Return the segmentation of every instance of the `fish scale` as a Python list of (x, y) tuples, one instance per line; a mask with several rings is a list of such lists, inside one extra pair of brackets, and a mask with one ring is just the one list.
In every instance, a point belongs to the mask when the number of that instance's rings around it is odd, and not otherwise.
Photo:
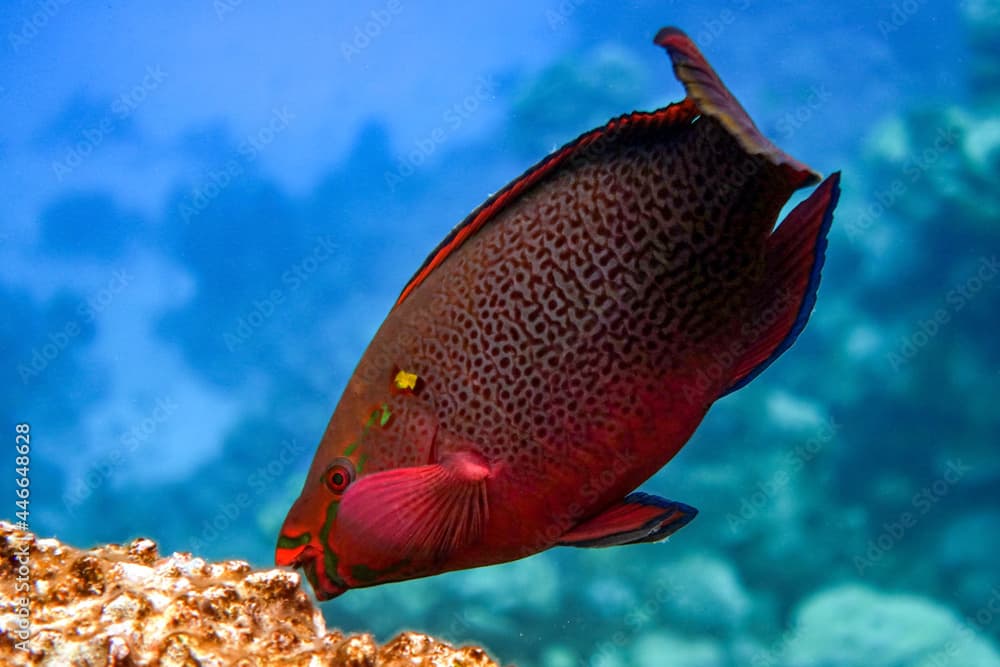
[[(811, 310), (838, 180), (832, 176), (772, 234), (778, 212), (796, 188), (815, 183), (819, 176), (766, 141), (685, 35), (667, 28), (658, 35), (689, 95), (684, 101), (655, 112), (624, 115), (564, 146), (493, 196), (451, 232), (416, 273), (366, 350), (328, 425), (302, 493), (287, 517), (276, 555), (281, 564), (304, 564), (319, 597), (331, 597), (349, 588), (516, 559), (559, 544), (589, 547), (661, 540), (691, 520), (697, 510), (681, 503), (631, 491), (666, 464), (688, 439), (716, 398), (756, 375), (791, 343)], [(746, 327), (771, 310), (775, 317), (761, 326)], [(777, 299), (780, 287), (799, 298)]]
[[(710, 165), (736, 160), (751, 161), (717, 123), (705, 118), (652, 145), (624, 145), (605, 152), (603, 164), (572, 165), (552, 177), (549, 187), (527, 194), (517, 208), (499, 215), (447, 259), (394, 313), (395, 318), (418, 333), (409, 347), (396, 345), (392, 328), (376, 336), (372, 346), (393, 345), (395, 362), (429, 377), (427, 391), (417, 399), (431, 406), (442, 428), (482, 445), (482, 454), (533, 480), (551, 461), (528, 443), (553, 441), (554, 429), (548, 418), (555, 409), (576, 413), (575, 406), (604, 396), (602, 410), (575, 417), (568, 436), (577, 444), (568, 455), (588, 461), (624, 444), (588, 438), (588, 434), (635, 407), (630, 396), (608, 396), (641, 369), (650, 379), (681, 371), (683, 363), (698, 364), (692, 346), (710, 356), (714, 339), (744, 319), (739, 296), (719, 281), (738, 282), (742, 276), (724, 276), (729, 267), (749, 264), (739, 257), (750, 246), (760, 260), (764, 231), (749, 224), (720, 237), (691, 212), (704, 201), (684, 197), (665, 210), (651, 193), (641, 196), (648, 180), (668, 182), (672, 190), (684, 192), (693, 186), (693, 165), (703, 165), (707, 181), (716, 178)], [(596, 282), (578, 281), (575, 294), (561, 288), (556, 272), (545, 269), (558, 252), (548, 238), (563, 237), (578, 275), (595, 268), (601, 277)], [(679, 227), (665, 255), (650, 257), (641, 246), (631, 245), (623, 229), (642, 227), (648, 236)], [(608, 173), (617, 185), (617, 200), (635, 202), (635, 206), (621, 208), (613, 220), (579, 204), (609, 191), (602, 177)], [(495, 337), (479, 350), (454, 344), (462, 316), (478, 325), (494, 322)], [(556, 355), (545, 354), (545, 331), (564, 329), (563, 346), (592, 361), (582, 367), (558, 364)], [(599, 314), (602, 329), (587, 336), (571, 313), (574, 304), (605, 295)], [(472, 407), (469, 396), (482, 397), (483, 386), (510, 387), (510, 398), (499, 403), (503, 418)], [(759, 178), (709, 203), (724, 210), (733, 210), (745, 191), (762, 189), (757, 182), (774, 175), (758, 168)], [(695, 160), (682, 150), (665, 159), (664, 142), (690, 145), (692, 151), (713, 147), (712, 158)], [(672, 453), (657, 442), (628, 444), (653, 457), (658, 469)], [(543, 399), (534, 383), (559, 386), (565, 391)], [(470, 378), (471, 355), (482, 355), (488, 362)], [(504, 354), (502, 344), (516, 331), (516, 354)], [(542, 297), (559, 302), (557, 308), (536, 308)], [(496, 360), (505, 356), (514, 362), (503, 370)], [(720, 386), (703, 388), (705, 397), (718, 393)], [(651, 419), (650, 408), (632, 419)], [(580, 377), (578, 383), (560, 383), (566, 377)], [(690, 168), (678, 171), (672, 167), (686, 161)], [(490, 243), (494, 229), (503, 242)], [(566, 486), (580, 485), (583, 479), (571, 479)], [(470, 284), (475, 289), (468, 312)], [(552, 198), (551, 188), (566, 195)], [(655, 385), (643, 389), (656, 394)]]

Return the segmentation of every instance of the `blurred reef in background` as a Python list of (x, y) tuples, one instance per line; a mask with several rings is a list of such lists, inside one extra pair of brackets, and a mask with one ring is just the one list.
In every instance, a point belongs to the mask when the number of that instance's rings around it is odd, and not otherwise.
[[(1000, 667), (1000, 456), (1000, 351), (995, 334), (1000, 323), (1000, 1), (961, 2), (969, 62), (961, 72), (967, 93), (959, 100), (924, 99), (864, 122), (862, 149), (844, 169), (844, 194), (834, 222), (817, 311), (796, 347), (748, 388), (721, 401), (679, 457), (645, 486), (700, 507), (699, 519), (668, 544), (591, 551), (557, 550), (511, 564), (352, 592), (322, 608), (331, 627), (375, 632), (382, 641), (404, 628), (485, 646), (504, 662), (541, 667), (663, 665), (664, 654), (685, 667), (900, 667)], [(462, 193), (511, 178), (514, 158), (532, 161), (582, 131), (624, 111), (641, 89), (658, 89), (637, 53), (643, 46), (593, 45), (582, 59), (561, 59), (530, 80), (505, 80), (496, 94), (509, 99), (511, 114), (500, 134), (507, 158), (497, 158), (497, 137), (398, 156), (378, 119), (367, 124), (344, 161), (307, 194), (291, 196), (261, 172), (223, 128), (201, 127), (182, 142), (191, 155), (233, 155), (233, 165), (206, 157), (203, 169), (175, 187), (162, 219), (125, 209), (101, 193), (65, 194), (41, 218), (42, 241), (57, 261), (73, 268), (96, 256), (120, 274), (81, 271), (80, 280), (95, 288), (34, 296), (0, 283), (0, 302), (29, 330), (0, 329), (0, 347), (23, 367), (30, 393), (14, 382), (0, 388), (0, 401), (46, 427), (46, 439), (70, 442), (103, 394), (81, 388), (77, 378), (111, 374), (89, 351), (97, 316), (130, 306), (128, 286), (164, 286), (159, 315), (142, 337), (171, 343), (167, 362), (198, 369), (197, 384), (189, 395), (140, 395), (117, 437), (102, 452), (65, 452), (65, 460), (36, 466), (35, 496), (57, 499), (36, 512), (33, 530), (82, 546), (151, 534), (169, 550), (188, 550), (208, 559), (239, 558), (270, 566), (276, 534), (345, 380), (395, 293), (428, 246), (426, 229), (439, 229), (442, 208), (461, 216), (460, 202), (438, 200), (440, 180)], [(194, 459), (154, 450), (180, 401), (204, 402), (206, 416), (228, 415), (228, 427), (216, 437), (183, 430)], [(154, 457), (162, 476), (136, 472), (143, 457)], [(98, 220), (102, 229), (81, 243), (78, 228)], [(166, 265), (143, 249), (156, 246), (175, 263)], [(385, 196), (373, 197), (358, 182), (376, 183)], [(443, 165), (460, 159), (477, 169), (449, 170)], [(809, 162), (809, 152), (793, 144), (788, 151)], [(385, 248), (416, 249), (407, 258)]]

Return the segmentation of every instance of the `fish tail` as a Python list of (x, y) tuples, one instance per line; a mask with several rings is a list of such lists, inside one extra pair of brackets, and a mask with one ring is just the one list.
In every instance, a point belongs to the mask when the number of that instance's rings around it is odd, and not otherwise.
[(815, 304), (827, 245), (827, 236), (839, 196), (840, 172), (834, 172), (808, 198), (797, 206), (772, 234), (767, 243), (766, 268), (767, 276), (757, 292), (756, 321), (744, 325), (745, 352), (735, 367), (731, 382), (722, 395), (730, 393), (750, 382), (792, 345), (806, 325)]

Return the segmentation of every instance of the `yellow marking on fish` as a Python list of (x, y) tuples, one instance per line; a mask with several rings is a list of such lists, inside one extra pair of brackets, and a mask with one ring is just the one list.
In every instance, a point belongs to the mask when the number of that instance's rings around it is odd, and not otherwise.
[(400, 370), (395, 377), (394, 382), (395, 387), (400, 390), (415, 390), (418, 378), (417, 374)]

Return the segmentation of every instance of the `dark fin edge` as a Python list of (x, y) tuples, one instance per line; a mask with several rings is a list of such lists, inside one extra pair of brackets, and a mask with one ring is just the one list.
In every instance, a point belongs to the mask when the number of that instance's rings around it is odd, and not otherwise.
[(458, 247), (500, 212), (507, 205), (523, 194), (575, 154), (610, 132), (627, 128), (640, 129), (657, 125), (662, 126), (689, 124), (699, 113), (693, 102), (686, 99), (653, 112), (634, 112), (617, 117), (603, 126), (587, 132), (555, 151), (491, 196), (452, 229), (449, 233), (431, 252), (405, 286), (394, 304), (394, 308), (399, 306), (420, 283)]
[[(662, 541), (689, 523), (698, 513), (697, 509), (686, 504), (642, 492), (632, 492), (619, 503), (613, 505), (600, 514), (582, 523), (565, 534), (556, 545), (582, 548), (599, 548)], [(601, 520), (609, 514), (626, 509), (630, 505), (649, 507), (668, 511), (650, 515), (643, 523), (630, 528), (607, 533), (600, 536), (577, 539), (572, 536), (582, 527), (591, 526), (582, 532), (593, 532), (592, 524), (596, 523), (600, 526)], [(617, 517), (611, 524), (616, 528), (624, 528), (615, 522)]]
[(748, 153), (762, 156), (783, 169), (793, 189), (817, 184), (821, 176), (804, 164), (788, 155), (763, 136), (745, 110), (728, 89), (691, 39), (680, 28), (666, 27), (660, 30), (654, 39), (656, 44), (666, 49), (672, 61), (675, 74), (684, 86), (689, 98), (693, 100), (702, 113), (719, 121), (739, 142)]
[[(839, 185), (841, 173), (838, 171), (833, 173), (804, 201), (799, 204), (786, 218), (772, 235), (772, 239), (783, 231), (781, 241), (785, 241), (785, 236), (802, 232), (797, 228), (803, 224), (808, 225), (808, 220), (802, 223), (796, 214), (807, 215), (809, 207), (820, 204), (829, 189), (828, 195), (820, 224), (815, 234), (815, 241), (813, 247), (813, 259), (808, 278), (796, 315), (786, 335), (777, 342), (764, 359), (751, 365), (748, 369), (737, 368), (733, 383), (728, 386), (720, 396), (724, 396), (743, 387), (759, 375), (788, 349), (792, 346), (807, 324), (816, 302), (828, 241), (827, 237), (833, 218), (833, 213), (838, 201), (840, 193)], [(766, 333), (763, 339), (768, 340)]]
[(653, 112), (633, 112), (612, 120), (604, 126), (585, 133), (548, 156), (493, 195), (455, 226), (431, 252), (402, 290), (394, 305), (398, 307), (421, 282), (456, 249), (507, 205), (540, 181), (576, 152), (610, 132), (632, 126), (639, 128), (656, 124), (685, 124), (702, 114), (716, 119), (730, 132), (750, 154), (763, 156), (783, 168), (792, 187), (797, 188), (818, 183), (821, 177), (805, 165), (783, 152), (761, 134), (743, 108), (728, 90), (691, 40), (679, 29), (667, 26), (657, 33), (654, 42), (668, 51), (676, 76), (685, 87), (688, 97), (679, 102)]

